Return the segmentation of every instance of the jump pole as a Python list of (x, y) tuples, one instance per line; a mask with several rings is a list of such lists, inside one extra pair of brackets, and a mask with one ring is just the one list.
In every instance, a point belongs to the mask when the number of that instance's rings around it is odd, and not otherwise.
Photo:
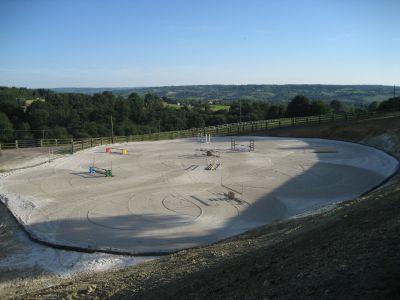
[(206, 142), (205, 140), (206, 143), (211, 143), (211, 134), (206, 134), (205, 137)]
[(250, 140), (249, 151), (252, 152), (253, 150), (253, 153), (255, 149), (254, 140), (252, 140), (254, 139)]
[(234, 138), (231, 138), (231, 150), (234, 151), (236, 150), (236, 142)]

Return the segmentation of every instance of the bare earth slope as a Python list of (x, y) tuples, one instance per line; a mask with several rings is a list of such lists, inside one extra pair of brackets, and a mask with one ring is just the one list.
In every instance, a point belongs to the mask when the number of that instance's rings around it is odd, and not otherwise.
[[(376, 190), (360, 198), (340, 204), (336, 209), (309, 216), (263, 226), (234, 238), (217, 243), (211, 246), (181, 251), (158, 260), (114, 272), (102, 273), (77, 280), (68, 281), (60, 285), (22, 295), (21, 298), (60, 298), (67, 297), (113, 299), (292, 299), (394, 299), (400, 297), (400, 243), (399, 237), (400, 227), (400, 176), (398, 172), (387, 183)], [(387, 151), (399, 157), (400, 118), (387, 119), (309, 128), (269, 132), (276, 135), (319, 137), (356, 141), (375, 146)]]

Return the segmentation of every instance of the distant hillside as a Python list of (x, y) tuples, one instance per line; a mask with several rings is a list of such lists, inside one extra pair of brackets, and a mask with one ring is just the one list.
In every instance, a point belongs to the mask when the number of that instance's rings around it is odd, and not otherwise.
[(102, 92), (106, 90), (111, 91), (116, 95), (128, 96), (130, 93), (135, 92), (142, 95), (149, 93), (163, 97), (164, 96), (176, 100), (184, 99), (205, 100), (219, 100), (230, 101), (240, 99), (261, 100), (265, 100), (273, 102), (285, 102), (292, 99), (296, 95), (301, 94), (306, 96), (312, 100), (321, 99), (329, 102), (333, 100), (338, 100), (349, 103), (366, 104), (375, 101), (383, 101), (393, 96), (393, 86), (371, 85), (294, 85), (202, 85), (180, 86), (149, 87), (143, 88), (55, 88), (54, 91), (61, 92), (73, 92), (91, 94)]

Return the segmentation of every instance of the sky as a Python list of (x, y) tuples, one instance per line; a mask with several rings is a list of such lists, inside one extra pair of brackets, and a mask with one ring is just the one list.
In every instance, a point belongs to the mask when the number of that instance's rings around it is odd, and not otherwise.
[(203, 84), (371, 84), (400, 85), (400, 0), (264, 0), (119, 0), (0, 0), (0, 86), (19, 86), (35, 88), (74, 87), (132, 87)]

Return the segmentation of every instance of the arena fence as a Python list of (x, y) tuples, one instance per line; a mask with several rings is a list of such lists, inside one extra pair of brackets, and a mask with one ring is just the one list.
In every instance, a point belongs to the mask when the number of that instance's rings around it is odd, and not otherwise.
[(153, 133), (137, 135), (92, 138), (76, 139), (44, 139), (22, 140), (15, 140), (14, 142), (0, 143), (0, 149), (12, 149), (42, 147), (49, 147), (55, 149), (59, 152), (71, 153), (97, 146), (118, 143), (141, 141), (148, 141), (197, 137), (201, 134), (203, 135), (210, 134), (213, 136), (221, 136), (238, 135), (279, 128), (297, 126), (310, 126), (325, 123), (356, 120), (380, 118), (384, 118), (400, 116), (400, 112), (392, 112), (388, 113), (347, 113), (300, 117), (274, 119), (227, 124), (215, 126), (210, 126), (202, 128), (194, 128), (186, 130)]

